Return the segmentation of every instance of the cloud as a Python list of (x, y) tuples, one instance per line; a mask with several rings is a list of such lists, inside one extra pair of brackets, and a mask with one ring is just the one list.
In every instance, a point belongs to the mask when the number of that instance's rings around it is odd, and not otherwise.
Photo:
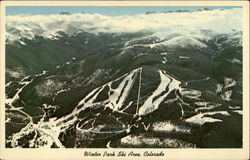
[(97, 14), (82, 14), (60, 15), (56, 14), (52, 15), (27, 15), (7, 16), (6, 21), (6, 26), (7, 34), (6, 38), (10, 43), (23, 37), (31, 39), (36, 35), (42, 36), (46, 38), (51, 38), (58, 35), (57, 31), (62, 31), (67, 34), (72, 35), (82, 30), (93, 33), (98, 33), (102, 32), (109, 33), (120, 33), (144, 31), (149, 31), (155, 33), (155, 36), (163, 39), (168, 35), (175, 33), (182, 35), (192, 35), (192, 37), (205, 38), (210, 37), (202, 31), (206, 30), (216, 34), (221, 33), (229, 33), (233, 30), (242, 31), (242, 8), (233, 8), (235, 9), (221, 10), (219, 9), (207, 11), (183, 12), (162, 13), (148, 14), (149, 15), (143, 14), (128, 16), (108, 16)]

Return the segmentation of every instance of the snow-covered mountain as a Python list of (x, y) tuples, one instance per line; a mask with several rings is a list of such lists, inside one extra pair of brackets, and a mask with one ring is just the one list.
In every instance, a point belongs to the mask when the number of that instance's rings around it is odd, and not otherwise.
[[(67, 15), (63, 14), (45, 15), (27, 15), (7, 16), (6, 20), (7, 22), (6, 26), (7, 34), (7, 42), (12, 42), (22, 38), (33, 39), (36, 35), (51, 39), (56, 39), (57, 36), (61, 35), (57, 32), (63, 32), (69, 35), (74, 35), (82, 31), (90, 32), (95, 34), (102, 33), (130, 33), (142, 31), (150, 31), (155, 32), (155, 35), (161, 39), (165, 39), (169, 35), (173, 33), (177, 33), (205, 39), (210, 38), (207, 32), (202, 33), (203, 29), (217, 33), (229, 33), (233, 30), (242, 31), (242, 8), (234, 8), (236, 9), (224, 10), (217, 9), (215, 10), (208, 10), (188, 12), (157, 13), (148, 15), (144, 14), (128, 16), (108, 16), (97, 14), (73, 14)], [(229, 16), (231, 20), (227, 20)]]
[(67, 148), (80, 147), (162, 147), (171, 148), (242, 147), (242, 30), (241, 9), (229, 9), (227, 10), (205, 10), (190, 12), (172, 12), (113, 17), (95, 14), (26, 15), (8, 16), (6, 23), (6, 114), (6, 147), (54, 147)]

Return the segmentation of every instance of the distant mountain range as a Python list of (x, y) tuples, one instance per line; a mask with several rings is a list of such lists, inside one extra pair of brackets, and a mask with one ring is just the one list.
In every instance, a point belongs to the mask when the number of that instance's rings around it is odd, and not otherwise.
[[(204, 8), (200, 8), (202, 9), (190, 10), (182, 10), (168, 11), (162, 11), (158, 12), (154, 11), (148, 11), (144, 13), (148, 15), (149, 14), (163, 13), (167, 13), (180, 12), (189, 12), (204, 11), (209, 11), (214, 9)], [(69, 12), (61, 12), (58, 14), (63, 15), (70, 15), (74, 13)], [(81, 14), (87, 14), (85, 12), (81, 12)], [(223, 10), (225, 9), (221, 9), (219, 10)]]
[[(201, 8), (203, 9), (191, 10), (182, 10), (168, 11), (163, 11), (159, 12), (151, 11), (146, 12), (145, 14), (150, 14), (163, 13), (167, 13), (182, 12), (191, 12), (206, 11), (210, 11), (214, 9), (205, 8)], [(225, 9), (221, 9), (219, 10), (223, 10)]]

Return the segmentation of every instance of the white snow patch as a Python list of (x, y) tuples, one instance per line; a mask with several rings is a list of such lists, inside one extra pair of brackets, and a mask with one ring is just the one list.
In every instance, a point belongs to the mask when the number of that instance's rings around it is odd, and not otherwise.
[(60, 93), (65, 92), (70, 90), (70, 88), (66, 88), (68, 89), (63, 89), (57, 92), (56, 94), (58, 95)]
[(228, 61), (232, 62), (230, 63), (237, 64), (242, 64), (242, 61), (236, 58), (234, 58)]
[(239, 114), (243, 115), (243, 111), (241, 110), (236, 110), (232, 111), (235, 112)]
[(141, 145), (145, 144), (150, 145), (155, 145), (160, 143), (160, 139), (158, 138), (148, 138), (141, 136), (133, 136), (129, 135), (121, 139), (121, 143), (123, 144), (132, 145)]
[(177, 126), (169, 122), (156, 122), (151, 126), (153, 126), (153, 130), (158, 131), (174, 132), (177, 132), (188, 133), (192, 130), (190, 128), (182, 126)]
[(197, 147), (195, 146), (197, 145), (193, 144), (179, 140), (176, 139), (166, 138), (162, 141), (158, 138), (151, 138), (140, 136), (133, 136), (129, 135), (121, 139), (121, 144), (124, 145), (129, 145), (133, 147), (134, 146), (146, 146), (144, 145), (163, 147), (180, 148), (192, 148)]
[(217, 84), (216, 94), (217, 93), (218, 93), (222, 92), (223, 86), (222, 84)]
[(24, 75), (23, 71), (21, 69), (15, 70), (13, 70), (6, 68), (6, 75), (7, 73), (10, 77), (19, 78)]
[(229, 106), (229, 109), (241, 109), (241, 107), (239, 106)]
[(225, 116), (229, 116), (230, 114), (228, 112), (224, 111), (214, 111), (216, 112), (212, 112), (200, 113), (196, 115), (185, 120), (187, 122), (197, 124), (202, 125), (207, 122), (211, 123), (214, 122), (222, 122), (222, 120), (213, 118), (211, 117), (205, 117), (211, 115), (220, 114)]
[(111, 147), (110, 146), (111, 141), (109, 141), (106, 145), (107, 148), (113, 148)]
[(4, 86), (7, 87), (13, 82), (9, 82)]
[(162, 55), (168, 55), (172, 53), (167, 52), (163, 52), (159, 54)]
[(27, 45), (25, 42), (21, 41), (19, 42), (23, 45)]
[(236, 86), (237, 82), (231, 78), (225, 78), (224, 81), (225, 85), (224, 88), (228, 88), (231, 87)]
[(41, 76), (47, 73), (47, 71), (45, 70), (43, 70), (42, 73), (36, 74), (36, 76)]
[(191, 57), (185, 56), (179, 56), (180, 59), (189, 59)]
[(203, 102), (196, 102), (194, 103), (200, 106), (204, 106), (205, 107), (200, 107), (195, 109), (196, 112), (207, 110), (211, 110), (220, 106), (222, 105), (220, 104), (212, 104), (205, 102), (204, 102), (206, 104), (202, 105), (198, 103), (203, 103)]
[(179, 37), (175, 37), (169, 40), (158, 43), (150, 44), (150, 48), (152, 48), (163, 45), (166, 46), (172, 47), (176, 46), (185, 47), (196, 47), (203, 48), (208, 47), (205, 44), (199, 41), (194, 38), (186, 36), (177, 36)]
[(56, 106), (49, 105), (47, 104), (42, 104), (42, 107), (46, 108), (44, 109), (56, 108)]
[(228, 90), (230, 91), (223, 92), (225, 93), (221, 95), (221, 98), (226, 101), (230, 101), (232, 99), (230, 98), (232, 94), (232, 90)]
[(163, 57), (164, 61), (162, 61), (163, 65), (164, 63), (165, 65), (168, 60), (165, 58), (167, 57)]
[[(22, 91), (24, 87), (25, 87), (34, 80), (27, 81), (23, 81), (21, 80), (20, 84), (25, 84), (19, 89), (18, 90), (14, 96), (12, 97), (14, 98), (9, 98), (5, 99), (5, 103), (9, 105), (11, 108), (15, 108), (13, 105), (13, 103), (19, 99), (19, 95)], [(28, 76), (24, 78), (25, 80)]]
[(201, 92), (197, 90), (189, 89), (185, 88), (181, 88), (180, 91), (180, 92), (182, 95), (187, 97), (191, 99), (199, 99), (200, 95), (201, 97)]
[(139, 54), (137, 54), (137, 55), (133, 57), (133, 59), (137, 58), (137, 57), (145, 55), (146, 54), (141, 53)]

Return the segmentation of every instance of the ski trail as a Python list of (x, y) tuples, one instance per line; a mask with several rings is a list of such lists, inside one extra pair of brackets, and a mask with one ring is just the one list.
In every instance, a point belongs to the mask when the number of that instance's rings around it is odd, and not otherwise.
[[(139, 111), (139, 115), (142, 115), (150, 113), (158, 108), (161, 102), (168, 96), (170, 92), (176, 89), (179, 89), (180, 87), (181, 82), (166, 74), (165, 71), (159, 70), (158, 73), (159, 71), (161, 81), (157, 89), (153, 92), (151, 96), (147, 98), (147, 99), (144, 103), (140, 108)], [(160, 95), (165, 91), (168, 86), (168, 90), (166, 94)], [(153, 101), (154, 97), (155, 99), (157, 97), (159, 97), (157, 99)]]
[[(110, 82), (100, 87), (95, 89), (88, 94), (83, 100), (81, 100), (73, 111), (73, 112), (59, 119), (55, 120), (56, 127), (62, 125), (62, 123), (67, 121), (69, 120), (67, 119), (74, 119), (71, 117), (74, 117), (82, 111), (86, 109), (88, 107), (92, 106), (96, 104), (105, 104), (106, 102), (106, 106), (111, 108), (111, 109), (119, 111), (126, 99), (126, 98), (130, 91), (136, 78), (135, 73), (136, 75), (139, 70), (140, 69), (135, 69), (129, 73), (122, 76), (113, 81)], [(110, 95), (108, 99), (102, 102), (99, 102), (93, 103), (99, 94), (107, 85), (112, 92), (113, 90), (113, 94)], [(111, 84), (115, 81), (122, 79), (120, 78), (124, 78), (122, 81), (116, 89), (112, 89), (111, 86)], [(122, 88), (124, 88), (124, 92), (122, 93), (121, 94)], [(77, 107), (81, 106), (82, 105), (81, 109)], [(120, 97), (120, 99), (117, 98)], [(131, 77), (133, 77), (134, 75), (134, 78)], [(126, 83), (127, 81), (127, 85)], [(73, 120), (72, 121), (73, 124)]]
[[(113, 95), (112, 93), (109, 98), (105, 101), (108, 102), (107, 107), (109, 107), (115, 111), (121, 110), (120, 109), (125, 101), (131, 89), (132, 88), (137, 76), (136, 77), (137, 73), (140, 69), (136, 69), (136, 72), (134, 71), (130, 74), (124, 78), (124, 79), (119, 85), (116, 89), (110, 89), (110, 91), (113, 91)], [(134, 77), (134, 78), (131, 77), (135, 76)], [(122, 89), (124, 88), (124, 90)], [(122, 91), (123, 90), (123, 93)]]

